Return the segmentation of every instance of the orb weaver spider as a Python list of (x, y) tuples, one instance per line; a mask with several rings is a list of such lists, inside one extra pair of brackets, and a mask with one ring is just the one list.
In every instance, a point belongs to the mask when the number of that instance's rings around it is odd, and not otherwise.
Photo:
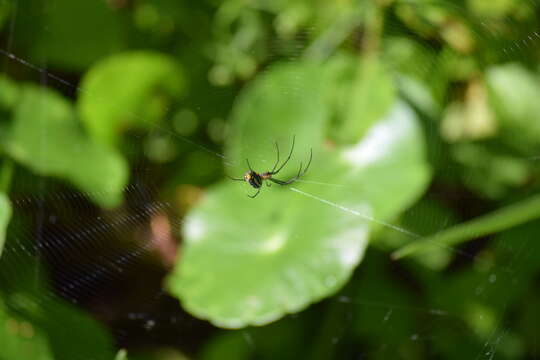
[[(277, 159), (275, 164), (271, 171), (269, 171), (262, 173), (258, 173), (252, 169), (248, 159), (246, 160), (249, 170), (245, 174), (243, 178), (235, 178), (228, 176), (231, 180), (240, 181), (244, 181), (257, 190), (257, 192), (253, 195), (247, 195), (251, 198), (255, 198), (260, 192), (264, 181), (267, 180), (280, 185), (288, 185), (296, 181), (306, 173), (312, 161), (312, 149), (310, 149), (310, 157), (307, 166), (302, 170), (303, 166), (301, 162), (298, 174), (289, 180), (285, 181), (273, 178), (273, 176), (279, 173), (291, 158), (294, 149), (295, 141), (295, 136), (293, 136), (292, 146), (288, 156), (284, 162), (278, 167), (280, 156), (278, 143), (276, 141), (275, 144), (277, 155)], [(271, 186), (271, 184), (267, 182), (267, 186)]]

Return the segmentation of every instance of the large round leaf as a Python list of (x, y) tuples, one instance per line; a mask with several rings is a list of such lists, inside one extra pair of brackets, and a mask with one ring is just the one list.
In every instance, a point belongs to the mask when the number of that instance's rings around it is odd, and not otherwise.
[[(302, 129), (302, 134), (297, 140), (297, 148), (286, 170), (277, 177), (286, 178), (297, 170), (300, 161), (306, 161), (308, 145), (314, 147), (314, 159), (305, 180), (284, 188), (275, 184), (270, 188), (265, 187), (256, 199), (245, 196), (256, 191), (245, 184), (229, 181), (221, 184), (210, 190), (202, 202), (187, 216), (184, 231), (185, 244), (179, 264), (167, 281), (171, 292), (179, 297), (189, 311), (220, 326), (231, 328), (268, 323), (288, 313), (299, 311), (311, 303), (335, 292), (346, 282), (354, 268), (360, 261), (367, 243), (370, 230), (396, 215), (413, 202), (426, 186), (430, 174), (424, 159), (423, 140), (413, 112), (404, 103), (396, 102), (388, 115), (375, 123), (358, 143), (326, 150), (322, 144), (325, 117), (324, 104), (313, 102), (319, 95), (325, 79), (313, 76), (313, 67), (279, 67), (248, 89), (236, 108), (234, 121), (242, 138), (233, 141), (232, 159), (240, 160), (245, 148), (235, 149), (246, 138), (246, 146), (252, 146), (248, 140), (262, 138), (265, 129), (273, 136), (279, 130), (286, 135)], [(254, 162), (260, 171), (276, 160), (270, 141), (261, 152), (254, 152)], [(274, 92), (299, 78), (308, 82), (293, 102), (291, 94)], [(260, 111), (259, 119), (252, 117), (256, 108)], [(274, 120), (258, 124), (260, 117)], [(295, 120), (288, 117), (289, 112), (296, 115)], [(308, 138), (322, 140), (305, 143)]]

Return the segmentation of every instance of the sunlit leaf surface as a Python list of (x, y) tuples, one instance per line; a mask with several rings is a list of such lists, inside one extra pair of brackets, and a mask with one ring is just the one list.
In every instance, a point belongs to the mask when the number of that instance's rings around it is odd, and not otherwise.
[[(246, 195), (255, 192), (244, 183), (228, 181), (213, 188), (196, 208), (188, 215), (184, 229), (185, 244), (181, 260), (168, 282), (170, 290), (179, 297), (189, 311), (220, 326), (232, 328), (269, 323), (285, 314), (301, 310), (309, 304), (335, 292), (345, 283), (363, 255), (371, 230), (377, 226), (392, 226), (385, 222), (411, 203), (425, 187), (429, 174), (424, 158), (423, 141), (413, 112), (404, 103), (396, 102), (390, 112), (375, 123), (358, 143), (342, 148), (325, 148), (322, 141), (325, 119), (324, 104), (316, 101), (322, 85), (320, 77), (312, 76), (316, 68), (285, 67), (276, 69), (247, 91), (237, 105), (234, 121), (242, 136), (233, 142), (231, 153), (237, 166), (243, 155), (249, 155), (257, 171), (265, 171), (271, 168), (276, 156), (270, 139), (283, 139), (285, 135), (297, 134), (295, 151), (287, 169), (275, 177), (286, 179), (297, 171), (300, 162), (307, 162), (309, 146), (314, 148), (314, 160), (304, 181), (283, 188), (275, 184), (270, 188), (264, 186), (258, 198), (250, 199)], [(283, 91), (298, 78), (305, 79), (309, 84), (296, 93)], [(290, 145), (282, 141), (281, 159), (289, 151)], [(286, 114), (296, 114), (293, 130)], [(254, 139), (261, 139), (258, 150)]]

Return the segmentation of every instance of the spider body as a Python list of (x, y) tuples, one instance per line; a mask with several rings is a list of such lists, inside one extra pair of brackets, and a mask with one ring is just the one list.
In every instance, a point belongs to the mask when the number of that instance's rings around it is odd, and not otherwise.
[(260, 174), (259, 174), (254, 171), (250, 170), (244, 175), (244, 180), (250, 185), (254, 188), (259, 189), (262, 185), (264, 180), (268, 179), (271, 176), (266, 174), (268, 173)]
[[(307, 167), (302, 170), (302, 163), (300, 163), (300, 168), (298, 174), (290, 180), (285, 181), (273, 178), (273, 175), (278, 174), (281, 169), (286, 165), (291, 158), (295, 142), (295, 137), (293, 137), (293, 141), (290, 152), (286, 160), (278, 168), (279, 160), (279, 148), (277, 142), (275, 143), (277, 154), (277, 160), (272, 170), (262, 173), (258, 173), (252, 169), (248, 159), (246, 160), (249, 170), (245, 174), (243, 178), (236, 178), (228, 177), (233, 180), (238, 181), (244, 181), (258, 191), (253, 195), (247, 195), (252, 198), (258, 195), (265, 180), (281, 185), (287, 185), (296, 181), (305, 174), (311, 164), (312, 156), (312, 149), (310, 152), (310, 156)], [(271, 184), (267, 182), (267, 186), (271, 186)]]

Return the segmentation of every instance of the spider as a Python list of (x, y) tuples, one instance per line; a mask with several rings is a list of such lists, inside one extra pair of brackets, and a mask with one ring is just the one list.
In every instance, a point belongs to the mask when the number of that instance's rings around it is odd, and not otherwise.
[[(247, 195), (251, 198), (255, 198), (260, 192), (264, 181), (267, 180), (280, 185), (288, 185), (296, 181), (305, 174), (311, 164), (312, 156), (312, 149), (310, 149), (310, 157), (307, 166), (302, 170), (303, 167), (301, 162), (298, 174), (289, 180), (285, 181), (273, 178), (273, 176), (279, 173), (291, 158), (294, 149), (295, 141), (295, 137), (293, 136), (292, 146), (289, 154), (286, 160), (278, 167), (280, 157), (278, 144), (275, 141), (275, 145), (277, 153), (277, 160), (272, 170), (262, 173), (258, 173), (252, 169), (248, 159), (246, 160), (249, 170), (245, 174), (243, 178), (238, 178), (228, 177), (231, 179), (237, 181), (245, 181), (258, 191), (253, 195)], [(266, 182), (267, 186), (271, 186), (271, 184)]]

